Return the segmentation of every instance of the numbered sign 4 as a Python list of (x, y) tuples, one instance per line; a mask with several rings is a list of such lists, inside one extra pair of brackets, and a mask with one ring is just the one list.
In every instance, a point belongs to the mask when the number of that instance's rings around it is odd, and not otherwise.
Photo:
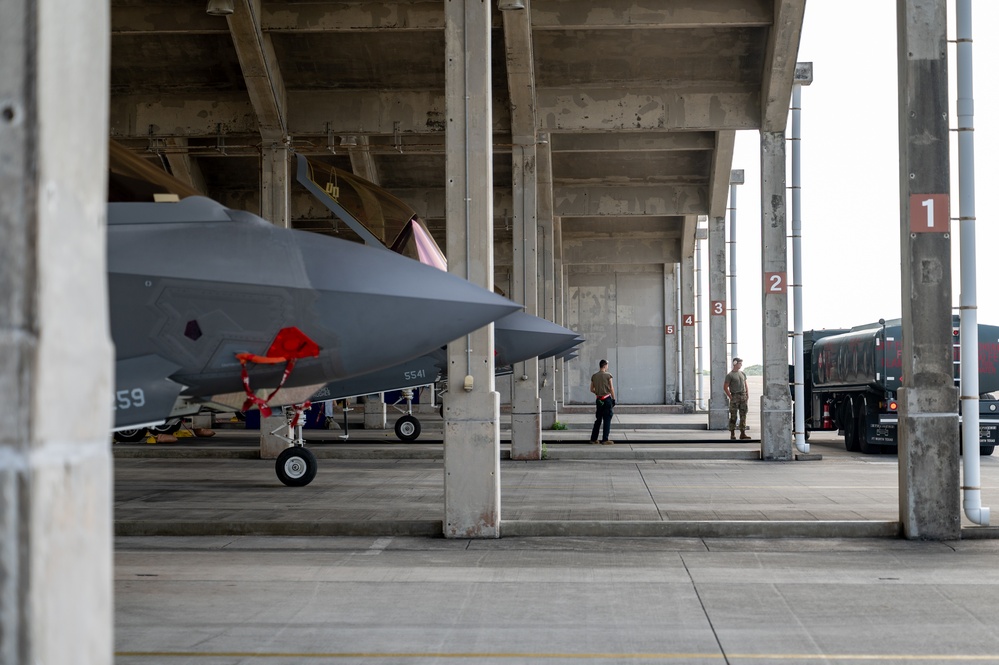
[(949, 201), (949, 194), (911, 194), (910, 199), (910, 232), (915, 233), (949, 233), (950, 216)]
[(693, 314), (682, 314), (682, 326), (694, 326), (695, 321)]

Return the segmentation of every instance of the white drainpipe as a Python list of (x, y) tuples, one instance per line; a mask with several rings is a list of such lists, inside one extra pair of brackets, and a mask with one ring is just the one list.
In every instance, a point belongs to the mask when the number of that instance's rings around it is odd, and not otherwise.
[(959, 162), (960, 222), (960, 344), (961, 350), (960, 367), (963, 461), (963, 508), (968, 519), (979, 525), (988, 526), (990, 509), (981, 505), (981, 490), (979, 424), (979, 342), (977, 312), (975, 176), (974, 165), (974, 130), (972, 44), (972, 0), (956, 0), (958, 98), (957, 102)]
[(792, 255), (793, 269), (791, 286), (793, 295), (794, 309), (793, 356), (794, 374), (794, 419), (793, 426), (794, 445), (802, 453), (809, 453), (810, 447), (805, 438), (804, 414), (805, 410), (803, 339), (801, 236), (801, 149), (800, 115), (801, 111), (801, 86), (812, 83), (812, 63), (797, 63), (792, 91), (792, 127), (791, 132), (792, 174), (791, 192), (792, 200)]

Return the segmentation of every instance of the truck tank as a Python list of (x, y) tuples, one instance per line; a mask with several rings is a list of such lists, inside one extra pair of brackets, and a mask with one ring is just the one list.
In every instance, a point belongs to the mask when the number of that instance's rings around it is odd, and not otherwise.
[[(903, 385), (901, 325), (898, 319), (885, 324), (882, 338), (882, 325), (876, 324), (857, 327), (847, 332), (822, 338), (815, 342), (811, 354), (811, 375), (813, 388), (817, 390), (860, 391), (869, 390), (895, 392)], [(979, 392), (983, 394), (999, 392), (999, 326), (979, 324)], [(958, 319), (954, 317), (954, 367), (955, 381), (959, 378), (960, 343)]]

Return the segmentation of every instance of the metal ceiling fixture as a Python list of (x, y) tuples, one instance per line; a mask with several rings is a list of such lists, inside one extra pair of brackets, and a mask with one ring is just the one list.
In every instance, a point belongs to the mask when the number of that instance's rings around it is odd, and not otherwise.
[(234, 13), (234, 5), (233, 0), (208, 0), (206, 9), (206, 13), (213, 16), (226, 16)]
[(497, 6), (500, 11), (519, 10), (524, 10), (526, 7), (524, 0), (498, 0)]

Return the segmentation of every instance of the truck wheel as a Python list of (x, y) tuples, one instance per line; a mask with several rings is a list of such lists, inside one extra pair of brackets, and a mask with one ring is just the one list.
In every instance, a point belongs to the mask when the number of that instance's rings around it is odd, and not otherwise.
[(841, 415), (841, 423), (844, 431), (845, 445), (847, 451), (852, 452), (860, 452), (859, 442), (857, 439), (857, 421), (853, 402), (851, 398), (847, 398), (842, 401), (839, 411)]
[(868, 430), (867, 425), (867, 421), (870, 411), (866, 397), (859, 397), (857, 400), (858, 404), (857, 411), (856, 431), (858, 446), (861, 453), (866, 454), (877, 454), (880, 452), (877, 446), (869, 442), (867, 434)]
[(994, 452), (995, 446), (994, 445), (990, 446), (980, 446), (980, 456), (991, 456)]

